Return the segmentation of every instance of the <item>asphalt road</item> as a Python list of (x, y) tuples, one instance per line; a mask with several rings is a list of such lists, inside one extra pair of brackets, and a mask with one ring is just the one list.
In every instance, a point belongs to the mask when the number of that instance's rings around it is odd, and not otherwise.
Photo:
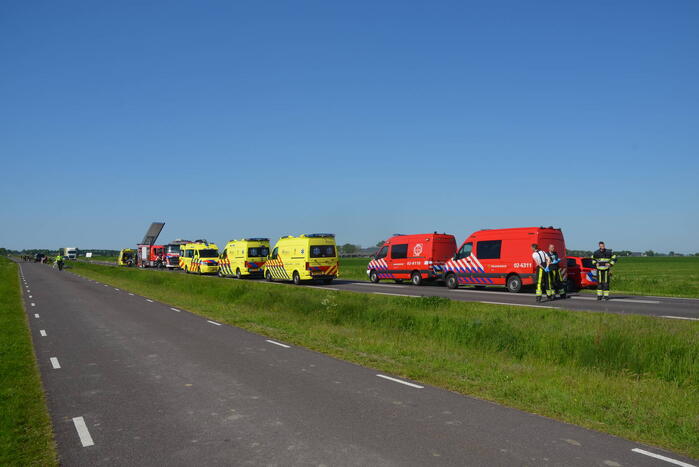
[[(391, 281), (383, 281), (377, 284), (366, 281), (337, 279), (331, 286), (322, 286), (323, 288), (368, 293), (410, 296), (438, 296), (461, 301), (528, 306), (552, 307), (576, 311), (589, 311), (626, 314), (636, 314), (663, 317), (670, 319), (678, 319), (699, 320), (699, 299), (644, 296), (623, 294), (615, 294), (612, 289), (610, 301), (597, 301), (594, 295), (577, 293), (571, 294), (569, 299), (537, 303), (532, 293), (510, 293), (503, 289), (493, 288), (482, 290), (466, 287), (453, 290), (447, 288), (442, 284), (430, 283), (420, 286), (414, 286), (407, 283), (396, 284)], [(115, 267), (112, 263), (98, 263)]]
[(696, 461), (661, 450), (385, 374), (212, 321), (162, 303), (39, 264), (20, 263), (26, 308), (62, 464), (66, 465), (481, 465), (650, 466), (670, 464), (656, 455), (692, 466)]

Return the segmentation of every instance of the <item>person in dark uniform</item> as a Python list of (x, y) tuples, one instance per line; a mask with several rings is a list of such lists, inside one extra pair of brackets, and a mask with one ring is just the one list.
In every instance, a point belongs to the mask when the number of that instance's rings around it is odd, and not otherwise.
[(617, 259), (611, 250), (606, 249), (604, 241), (599, 241), (599, 249), (592, 254), (592, 263), (596, 268), (598, 284), (597, 293), (597, 300), (609, 300), (609, 293), (610, 271)]
[(550, 271), (551, 289), (562, 299), (566, 299), (566, 285), (562, 278), (560, 266), (560, 258), (553, 244), (549, 244), (548, 254), (550, 258)]

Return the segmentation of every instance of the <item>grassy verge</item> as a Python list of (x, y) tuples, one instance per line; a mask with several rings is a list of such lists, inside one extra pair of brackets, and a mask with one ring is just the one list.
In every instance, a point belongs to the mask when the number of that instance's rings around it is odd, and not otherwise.
[(436, 297), (420, 298), (392, 297), (274, 285), (253, 281), (220, 280), (155, 271), (146, 271), (77, 263), (74, 272), (225, 322), (377, 369), (606, 432), (675, 450), (693, 456), (699, 456), (699, 323), (626, 315), (598, 314), (456, 302)]
[(0, 465), (57, 465), (57, 461), (51, 426), (33, 350), (24, 310), (21, 302), (20, 287), (17, 271), (17, 266), (6, 258), (0, 256), (0, 373), (2, 380), (0, 387)]
[[(621, 257), (613, 269), (611, 285), (613, 293), (623, 294), (649, 295), (694, 298), (699, 298), (699, 257)], [(340, 258), (340, 271), (342, 279), (367, 280), (366, 268), (369, 258)]]

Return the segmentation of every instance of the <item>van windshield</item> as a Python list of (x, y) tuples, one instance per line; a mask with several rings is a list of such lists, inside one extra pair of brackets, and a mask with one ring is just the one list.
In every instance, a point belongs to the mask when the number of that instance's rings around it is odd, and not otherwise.
[(214, 258), (218, 256), (218, 251), (213, 249), (203, 249), (199, 251), (199, 256), (205, 258)]
[(180, 246), (178, 245), (168, 245), (167, 250), (168, 253), (175, 254), (179, 254), (180, 252)]
[(310, 245), (310, 258), (319, 258), (334, 257), (336, 256), (335, 249), (335, 245)]
[(253, 247), (248, 249), (248, 257), (267, 257), (269, 254), (269, 248), (267, 247)]

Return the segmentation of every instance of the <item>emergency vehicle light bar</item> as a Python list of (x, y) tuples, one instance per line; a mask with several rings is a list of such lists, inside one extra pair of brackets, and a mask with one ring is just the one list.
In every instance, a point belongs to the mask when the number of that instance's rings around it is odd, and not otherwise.
[(322, 237), (334, 238), (335, 236), (335, 234), (329, 233), (313, 233), (311, 234), (307, 234), (303, 235), (306, 237), (313, 238), (324, 238)]
[(256, 238), (245, 238), (242, 240), (247, 241), (269, 241), (269, 238), (258, 238), (254, 237)]

